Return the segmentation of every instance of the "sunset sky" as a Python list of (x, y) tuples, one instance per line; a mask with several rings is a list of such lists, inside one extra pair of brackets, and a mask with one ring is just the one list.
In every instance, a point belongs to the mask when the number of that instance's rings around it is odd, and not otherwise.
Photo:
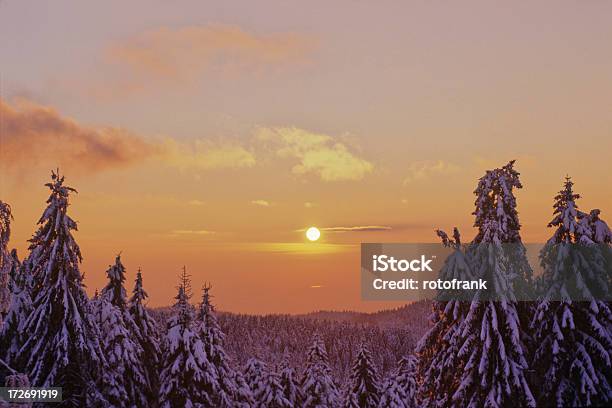
[[(11, 243), (23, 255), (45, 205), (50, 170), (59, 166), (69, 185), (80, 191), (71, 200), (70, 214), (80, 225), (75, 235), (84, 255), (83, 269), (89, 293), (105, 284), (105, 271), (120, 250), (128, 272), (129, 291), (137, 268), (141, 266), (152, 306), (171, 304), (178, 273), (184, 264), (192, 275), (195, 294), (205, 281), (212, 281), (215, 301), (222, 310), (255, 313), (281, 312), (298, 313), (321, 309), (375, 310), (400, 304), (361, 302), (359, 288), (359, 242), (436, 242), (433, 229), (459, 227), (467, 240), (472, 237), (473, 188), (484, 171), (515, 159), (525, 188), (517, 193), (525, 242), (546, 240), (553, 198), (567, 173), (573, 177), (581, 209), (601, 208), (604, 220), (612, 221), (611, 165), (612, 139), (612, 2), (557, 1), (501, 5), (490, 2), (360, 1), (111, 1), (99, 2), (2, 0), (0, 10), (0, 199), (12, 205), (15, 218)], [(320, 242), (306, 242), (303, 229), (313, 225), (323, 230)]]

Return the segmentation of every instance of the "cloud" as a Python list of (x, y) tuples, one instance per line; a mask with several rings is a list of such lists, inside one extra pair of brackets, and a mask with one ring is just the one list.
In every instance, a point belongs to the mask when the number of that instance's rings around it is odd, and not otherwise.
[(0, 98), (0, 114), (2, 130), (0, 137), (0, 167), (24, 172), (34, 167), (47, 166), (59, 166), (63, 169), (92, 173), (112, 168), (128, 166), (152, 159), (180, 169), (203, 170), (253, 167), (256, 162), (254, 154), (239, 144), (226, 142), (220, 143), (204, 139), (181, 141), (168, 137), (164, 139), (145, 137), (121, 128), (107, 126), (97, 127), (84, 125), (71, 118), (64, 116), (51, 107), (40, 105), (24, 99), (10, 105)]
[(256, 162), (255, 155), (237, 143), (230, 143), (226, 142), (220, 145), (204, 139), (199, 139), (191, 141), (178, 142), (173, 139), (166, 139), (165, 144), (165, 159), (171, 165), (181, 169), (200, 169), (204, 170), (215, 169), (229, 169), (246, 168), (254, 166)]
[[(343, 226), (327, 227), (317, 228), (321, 231), (328, 232), (367, 232), (386, 231), (394, 229), (389, 226), (367, 225), (365, 226)], [(295, 232), (302, 232), (306, 231), (306, 229), (299, 229)]]
[(206, 203), (200, 200), (195, 199), (193, 200), (189, 200), (187, 203), (188, 205), (193, 206), (202, 206)]
[(351, 226), (345, 227), (347, 226), (328, 227), (320, 228), (321, 231), (332, 232), (345, 232), (366, 231), (370, 232), (373, 231), (387, 231), (393, 228), (389, 226), (378, 226), (374, 225), (372, 226)]
[(404, 178), (403, 184), (406, 185), (416, 181), (427, 179), (434, 175), (452, 174), (458, 171), (459, 167), (451, 163), (446, 162), (442, 160), (434, 161), (429, 161), (419, 161), (411, 163), (408, 170), (408, 175)]
[(256, 140), (270, 144), (279, 157), (297, 159), (298, 163), (292, 167), (292, 173), (297, 175), (314, 174), (320, 177), (324, 181), (360, 180), (373, 170), (373, 165), (369, 162), (350, 152), (346, 145), (328, 135), (316, 133), (294, 127), (260, 127), (256, 133)]
[(304, 205), (305, 208), (313, 208), (318, 206), (318, 204), (311, 202), (305, 202)]
[(260, 200), (255, 200), (251, 201), (251, 204), (258, 206), (264, 207), (268, 207), (272, 205), (269, 201), (258, 199)]
[(0, 162), (2, 166), (11, 169), (47, 164), (89, 172), (128, 165), (159, 153), (159, 147), (139, 136), (121, 128), (111, 127), (96, 127), (84, 126), (72, 119), (62, 116), (54, 109), (22, 100), (11, 106), (0, 98), (0, 116), (2, 120), (2, 133), (0, 141)]
[(279, 33), (267, 35), (260, 35), (246, 31), (239, 27), (222, 25), (211, 25), (207, 26), (187, 26), (175, 29), (164, 27), (139, 33), (109, 47), (106, 51), (107, 62), (125, 68), (133, 74), (155, 79), (168, 80), (175, 82), (187, 81), (191, 82), (205, 71), (218, 70), (222, 72), (256, 72), (265, 69), (279, 70), (288, 65), (302, 64), (308, 61), (308, 57), (316, 45), (312, 38), (291, 33)]
[(203, 230), (173, 230), (175, 231), (171, 231), (171, 235), (211, 235), (216, 233), (215, 231)]

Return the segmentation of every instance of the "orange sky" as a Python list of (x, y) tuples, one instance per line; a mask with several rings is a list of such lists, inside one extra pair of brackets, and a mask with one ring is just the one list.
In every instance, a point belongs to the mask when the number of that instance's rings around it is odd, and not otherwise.
[[(211, 280), (220, 309), (256, 313), (279, 312), (297, 313), (320, 309), (374, 310), (389, 305), (359, 301), (359, 242), (435, 242), (434, 228), (460, 227), (468, 239), (472, 236), (473, 188), (484, 171), (516, 158), (525, 188), (517, 193), (525, 241), (545, 240), (553, 197), (567, 174), (573, 175), (581, 209), (601, 208), (604, 219), (611, 220), (612, 204), (610, 161), (612, 118), (611, 4), (562, 2), (503, 6), (478, 1), (460, 5), (426, 2), (388, 2), (384, 6), (361, 2), (239, 2), (186, 2), (180, 7), (163, 2), (84, 4), (73, 2), (0, 2), (0, 198), (12, 205), (15, 217), (11, 243), (23, 254), (48, 194), (45, 186), (52, 167), (61, 166), (69, 184), (79, 190), (69, 210), (80, 226), (76, 236), (84, 255), (83, 269), (90, 292), (104, 284), (106, 268), (121, 250), (131, 286), (136, 269), (142, 267), (152, 306), (171, 303), (179, 270), (185, 264), (193, 277), (194, 289)], [(302, 229), (313, 224), (324, 229), (320, 244), (306, 243)]]

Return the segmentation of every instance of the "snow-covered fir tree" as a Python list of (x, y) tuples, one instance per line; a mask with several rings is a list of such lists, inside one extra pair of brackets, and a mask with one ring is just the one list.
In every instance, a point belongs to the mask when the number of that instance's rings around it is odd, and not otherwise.
[(233, 371), (230, 365), (229, 358), (224, 348), (224, 335), (219, 324), (212, 304), (210, 300), (210, 285), (205, 285), (203, 288), (202, 300), (198, 314), (198, 334), (204, 345), (207, 357), (214, 371), (213, 375), (217, 380), (216, 384), (218, 387), (213, 388), (211, 397), (216, 407), (221, 408), (234, 406), (234, 397), (237, 392)]
[(15, 249), (11, 250), (12, 266), (9, 283), (9, 287), (11, 294), (11, 300), (8, 311), (4, 319), (4, 325), (0, 325), (0, 358), (4, 359), (8, 364), (19, 365), (18, 354), (24, 340), (24, 325), (32, 307), (32, 302), (30, 294), (31, 286), (28, 262), (20, 263)]
[(366, 346), (362, 344), (357, 355), (353, 366), (353, 370), (350, 379), (350, 386), (344, 406), (347, 408), (377, 408), (380, 401), (380, 382), (377, 370), (373, 363), (371, 355)]
[(313, 343), (308, 352), (306, 368), (304, 373), (304, 377), (302, 381), (303, 405), (304, 408), (335, 407), (341, 403), (336, 386), (332, 377), (325, 346), (320, 336), (316, 335), (314, 339)]
[(282, 388), (284, 397), (290, 402), (291, 406), (296, 407), (302, 406), (303, 397), (302, 393), (295, 369), (289, 365), (286, 359), (284, 360), (280, 375), (280, 381)]
[(2, 327), (5, 315), (8, 313), (11, 302), (11, 292), (9, 282), (10, 282), (11, 270), (13, 267), (13, 260), (8, 250), (8, 243), (10, 236), (10, 225), (12, 218), (11, 209), (9, 205), (1, 201), (0, 202), (0, 328)]
[(406, 355), (399, 361), (397, 372), (396, 381), (406, 395), (406, 406), (416, 408), (418, 405), (416, 400), (418, 391), (417, 378), (417, 360), (415, 356), (411, 355)]
[(241, 372), (236, 369), (233, 374), (234, 382), (236, 387), (236, 391), (234, 395), (234, 407), (239, 408), (251, 408), (255, 403), (253, 397), (252, 392), (249, 385), (245, 380)]
[(115, 406), (136, 407), (146, 407), (150, 404), (147, 397), (148, 383), (146, 374), (143, 364), (143, 350), (138, 341), (138, 337), (133, 336), (135, 329), (135, 324), (127, 309), (126, 291), (123, 286), (125, 279), (125, 268), (121, 261), (120, 255), (116, 255), (114, 264), (107, 271), (108, 283), (102, 290), (96, 303), (97, 318), (102, 336), (102, 343), (108, 366), (105, 372), (105, 395), (111, 404)]
[[(541, 383), (538, 400), (541, 405), (574, 406), (602, 406), (612, 404), (612, 316), (610, 304), (593, 295), (609, 284), (607, 280), (610, 270), (601, 269), (603, 256), (599, 251), (603, 249), (609, 250), (608, 237), (612, 235), (604, 222), (599, 219), (599, 212), (593, 212), (589, 215), (580, 212), (576, 204), (579, 195), (573, 192), (573, 182), (567, 177), (563, 188), (555, 198), (553, 219), (548, 226), (556, 229), (541, 253), (543, 271), (541, 288), (543, 292), (533, 320), (535, 343), (539, 345), (534, 356), (533, 366)], [(580, 298), (572, 300), (572, 294)]]
[[(478, 228), (478, 232), (471, 245), (477, 245), (482, 242), (493, 242), (506, 244), (503, 249), (512, 262), (512, 286), (519, 298), (531, 298), (532, 292), (532, 278), (533, 272), (526, 256), (526, 250), (522, 242), (520, 231), (521, 226), (518, 215), (516, 198), (514, 194), (514, 189), (521, 189), (520, 173), (514, 169), (514, 159), (503, 167), (487, 171), (480, 180), (474, 192), (476, 196), (474, 214), (475, 218), (474, 226)], [(528, 327), (529, 323), (527, 316), (531, 313), (530, 304), (520, 304), (520, 310), (524, 328)]]
[(384, 381), (382, 388), (380, 400), (378, 408), (411, 408), (415, 405), (411, 405), (410, 401), (404, 390), (398, 383), (394, 375), (392, 375)]
[(132, 335), (139, 345), (142, 351), (141, 358), (141, 362), (146, 378), (146, 387), (141, 391), (145, 393), (149, 406), (156, 406), (158, 401), (159, 379), (159, 365), (160, 355), (159, 336), (157, 324), (150, 314), (145, 304), (148, 295), (144, 289), (143, 284), (142, 271), (138, 269), (132, 294), (132, 296), (129, 301), (129, 314), (133, 324), (131, 327)]
[(263, 400), (263, 396), (267, 382), (268, 376), (268, 368), (266, 364), (258, 358), (252, 357), (247, 362), (244, 368), (244, 380), (249, 385), (255, 406), (260, 406)]
[(29, 259), (36, 286), (31, 313), (24, 325), (25, 341), (19, 353), (23, 360), (22, 365), (27, 372), (33, 386), (42, 387), (58, 386), (63, 388), (63, 406), (96, 406), (104, 403), (104, 398), (100, 392), (97, 382), (102, 376), (106, 363), (100, 343), (100, 335), (85, 292), (79, 267), (81, 256), (80, 250), (71, 232), (77, 229), (76, 223), (68, 216), (69, 195), (76, 190), (64, 185), (64, 177), (53, 171), (51, 183), (45, 184), (51, 191), (46, 208), (39, 222), (40, 226), (30, 241), (30, 254)]
[(263, 391), (260, 397), (259, 407), (266, 408), (294, 408), (295, 406), (285, 397), (283, 388), (279, 374), (274, 370), (268, 370), (267, 377)]
[[(420, 386), (418, 392), (418, 398), (424, 407), (443, 407), (449, 405), (453, 393), (457, 386), (456, 375), (463, 369), (464, 361), (458, 357), (461, 346), (461, 325), (469, 310), (469, 299), (464, 299), (466, 292), (449, 291), (442, 291), (438, 294), (439, 300), (433, 302), (433, 311), (431, 318), (433, 325), (418, 343), (416, 349), (418, 360), (417, 369), (420, 380)], [(468, 255), (461, 241), (459, 230), (455, 228), (451, 239), (444, 231), (436, 230), (437, 234), (441, 239), (444, 246), (452, 248), (453, 252), (446, 258), (445, 263), (440, 272), (440, 279), (447, 280), (474, 280), (469, 264)], [(407, 368), (406, 362), (403, 358), (400, 367)]]
[(462, 361), (461, 370), (457, 372), (455, 380), (458, 387), (454, 389), (451, 398), (454, 403), (472, 407), (485, 406), (497, 407), (506, 406), (535, 406), (535, 401), (525, 376), (527, 368), (526, 349), (522, 340), (529, 337), (522, 330), (515, 294), (516, 282), (521, 281), (520, 290), (526, 290), (531, 277), (530, 270), (520, 239), (518, 214), (512, 188), (522, 188), (517, 173), (513, 168), (513, 161), (506, 166), (489, 172), (481, 179), (475, 192), (476, 196), (475, 224), (479, 230), (476, 238), (470, 245), (468, 257), (473, 275), (487, 281), (488, 290), (479, 290), (471, 301), (469, 310), (458, 331), (459, 357)]
[(173, 307), (173, 314), (168, 323), (168, 329), (164, 340), (162, 354), (160, 380), (160, 394), (161, 406), (165, 408), (171, 408), (213, 407), (212, 392), (218, 386), (214, 368), (208, 360), (203, 342), (198, 336), (196, 327), (194, 327), (194, 308), (189, 302), (191, 296), (190, 277), (183, 267), (175, 303)]
[(384, 382), (382, 387), (379, 408), (417, 408), (421, 406), (417, 402), (417, 393), (418, 389), (417, 382), (417, 359), (412, 355), (407, 355), (402, 358), (398, 364), (397, 370), (390, 375)]

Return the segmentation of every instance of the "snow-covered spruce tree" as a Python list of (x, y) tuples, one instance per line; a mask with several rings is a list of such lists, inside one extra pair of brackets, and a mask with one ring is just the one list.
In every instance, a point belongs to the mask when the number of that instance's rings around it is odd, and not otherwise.
[[(563, 188), (555, 198), (553, 219), (548, 226), (556, 229), (541, 253), (541, 263), (543, 270), (541, 287), (543, 292), (533, 320), (535, 341), (538, 346), (534, 356), (533, 366), (541, 383), (538, 401), (541, 405), (572, 406), (604, 406), (612, 403), (612, 388), (610, 383), (612, 376), (612, 316), (609, 303), (600, 300), (594, 294), (603, 288), (609, 293), (606, 276), (610, 271), (600, 270), (602, 257), (592, 238), (599, 237), (606, 246), (605, 237), (611, 234), (604, 221), (594, 228), (578, 219), (587, 215), (578, 210), (575, 202), (580, 196), (574, 193), (572, 180), (567, 178)], [(581, 298), (572, 300), (572, 294)], [(593, 225), (598, 221), (593, 217)]]
[(303, 408), (336, 407), (340, 402), (337, 388), (332, 378), (325, 346), (320, 336), (316, 335), (314, 339), (313, 343), (308, 352), (307, 363), (302, 382), (303, 404)]
[(417, 359), (412, 355), (407, 355), (400, 360), (397, 371), (396, 381), (406, 395), (406, 406), (415, 408), (418, 406), (416, 398), (417, 398), (418, 387), (417, 382)]
[(281, 370), (280, 377), (280, 382), (283, 390), (283, 394), (286, 399), (290, 402), (291, 406), (296, 407), (302, 406), (303, 397), (302, 394), (295, 369), (285, 362)]
[(380, 400), (380, 383), (378, 374), (370, 353), (365, 344), (362, 344), (357, 355), (352, 369), (352, 373), (350, 377), (350, 386), (344, 406), (347, 408), (377, 408)]
[(133, 338), (137, 341), (142, 351), (141, 362), (146, 377), (147, 385), (143, 391), (150, 406), (156, 406), (158, 402), (159, 378), (159, 364), (160, 356), (159, 335), (157, 325), (155, 321), (150, 315), (145, 305), (148, 295), (143, 287), (142, 271), (139, 269), (137, 273), (134, 288), (130, 299), (128, 312), (133, 323), (131, 330)]
[(248, 360), (244, 369), (244, 380), (249, 385), (254, 403), (254, 406), (260, 406), (262, 403), (268, 376), (268, 369), (265, 363), (254, 357), (253, 357)]
[[(522, 340), (530, 338), (522, 329), (514, 290), (528, 290), (531, 278), (530, 271), (520, 239), (518, 215), (512, 189), (521, 187), (517, 172), (512, 168), (513, 161), (502, 168), (490, 171), (481, 179), (475, 192), (476, 196), (475, 224), (479, 229), (476, 239), (470, 244), (468, 257), (474, 277), (486, 280), (488, 289), (478, 291), (471, 302), (469, 311), (458, 330), (460, 350), (457, 357), (462, 360), (462, 369), (458, 371), (455, 380), (458, 387), (452, 390), (452, 404), (474, 407), (483, 406), (501, 407), (506, 406), (535, 406), (535, 401), (526, 379), (525, 372), (527, 368), (526, 349)], [(529, 307), (525, 307), (523, 319), (526, 319)]]
[(106, 363), (100, 344), (99, 331), (90, 309), (89, 300), (84, 290), (79, 265), (81, 261), (80, 250), (72, 235), (72, 231), (77, 229), (77, 225), (67, 214), (70, 193), (76, 190), (64, 185), (64, 177), (54, 172), (51, 183), (45, 184), (51, 191), (47, 206), (39, 222), (40, 227), (31, 239), (29, 262), (37, 285), (33, 301), (32, 311), (24, 325), (25, 342), (19, 352), (24, 367), (33, 386), (40, 387), (58, 386), (63, 388), (63, 406), (98, 406), (105, 403), (104, 398), (98, 390), (96, 380), (101, 378)]
[(8, 243), (10, 236), (10, 223), (12, 219), (11, 209), (9, 205), (1, 201), (0, 202), (0, 329), (3, 325), (4, 319), (9, 310), (11, 302), (11, 292), (9, 282), (10, 282), (11, 270), (13, 267), (13, 261), (8, 250)]
[(399, 384), (394, 374), (393, 374), (383, 382), (380, 400), (378, 408), (409, 408), (416, 407), (416, 405), (412, 405), (403, 388)]
[(4, 325), (0, 327), (0, 359), (4, 359), (7, 363), (17, 366), (19, 363), (18, 358), (18, 353), (24, 341), (23, 336), (25, 322), (31, 311), (32, 306), (32, 302), (30, 294), (31, 281), (27, 262), (20, 263), (15, 249), (11, 250), (12, 266), (10, 277), (9, 286), (11, 293), (11, 300), (9, 308), (4, 320)]
[(224, 348), (224, 335), (218, 322), (213, 306), (210, 301), (210, 285), (205, 285), (203, 288), (202, 300), (198, 314), (198, 334), (204, 345), (207, 357), (214, 371), (214, 375), (217, 379), (217, 387), (212, 390), (211, 397), (216, 407), (221, 408), (234, 406), (234, 397), (237, 391), (232, 370), (229, 363), (229, 358)]
[(165, 408), (204, 407), (213, 407), (214, 403), (211, 398), (212, 390), (218, 386), (211, 363), (208, 361), (203, 343), (197, 334), (194, 324), (194, 307), (188, 302), (191, 296), (190, 277), (183, 267), (175, 303), (173, 307), (173, 314), (168, 323), (168, 329), (164, 341), (162, 355), (160, 379), (160, 394), (161, 406)]
[(108, 366), (104, 373), (105, 377), (104, 393), (110, 403), (115, 406), (135, 407), (145, 407), (149, 406), (147, 397), (148, 383), (143, 363), (143, 351), (138, 341), (138, 337), (133, 336), (135, 329), (135, 324), (127, 309), (126, 292), (123, 286), (125, 279), (125, 268), (121, 262), (120, 255), (116, 255), (115, 263), (107, 271), (108, 283), (102, 290), (96, 303), (97, 318), (102, 336), (103, 348)]
[(292, 408), (296, 407), (285, 397), (279, 374), (274, 370), (268, 370), (267, 377), (263, 391), (260, 398), (259, 406), (267, 408)]
[(233, 374), (234, 382), (236, 386), (236, 391), (234, 395), (234, 407), (239, 408), (250, 408), (255, 405), (252, 393), (248, 383), (245, 380), (242, 374), (236, 369)]
[[(417, 371), (419, 380), (418, 399), (424, 407), (441, 407), (448, 406), (453, 393), (457, 386), (456, 377), (465, 364), (458, 356), (461, 345), (461, 325), (469, 310), (469, 299), (464, 299), (465, 293), (448, 290), (438, 293), (438, 300), (433, 302), (433, 312), (431, 318), (433, 325), (416, 346), (417, 364)], [(451, 239), (444, 231), (436, 230), (437, 234), (442, 240), (442, 244), (453, 249), (452, 253), (448, 256), (440, 272), (440, 280), (474, 280), (469, 264), (468, 255), (465, 248), (462, 244), (459, 230), (455, 228)], [(399, 368), (406, 367), (407, 361), (403, 360)]]

